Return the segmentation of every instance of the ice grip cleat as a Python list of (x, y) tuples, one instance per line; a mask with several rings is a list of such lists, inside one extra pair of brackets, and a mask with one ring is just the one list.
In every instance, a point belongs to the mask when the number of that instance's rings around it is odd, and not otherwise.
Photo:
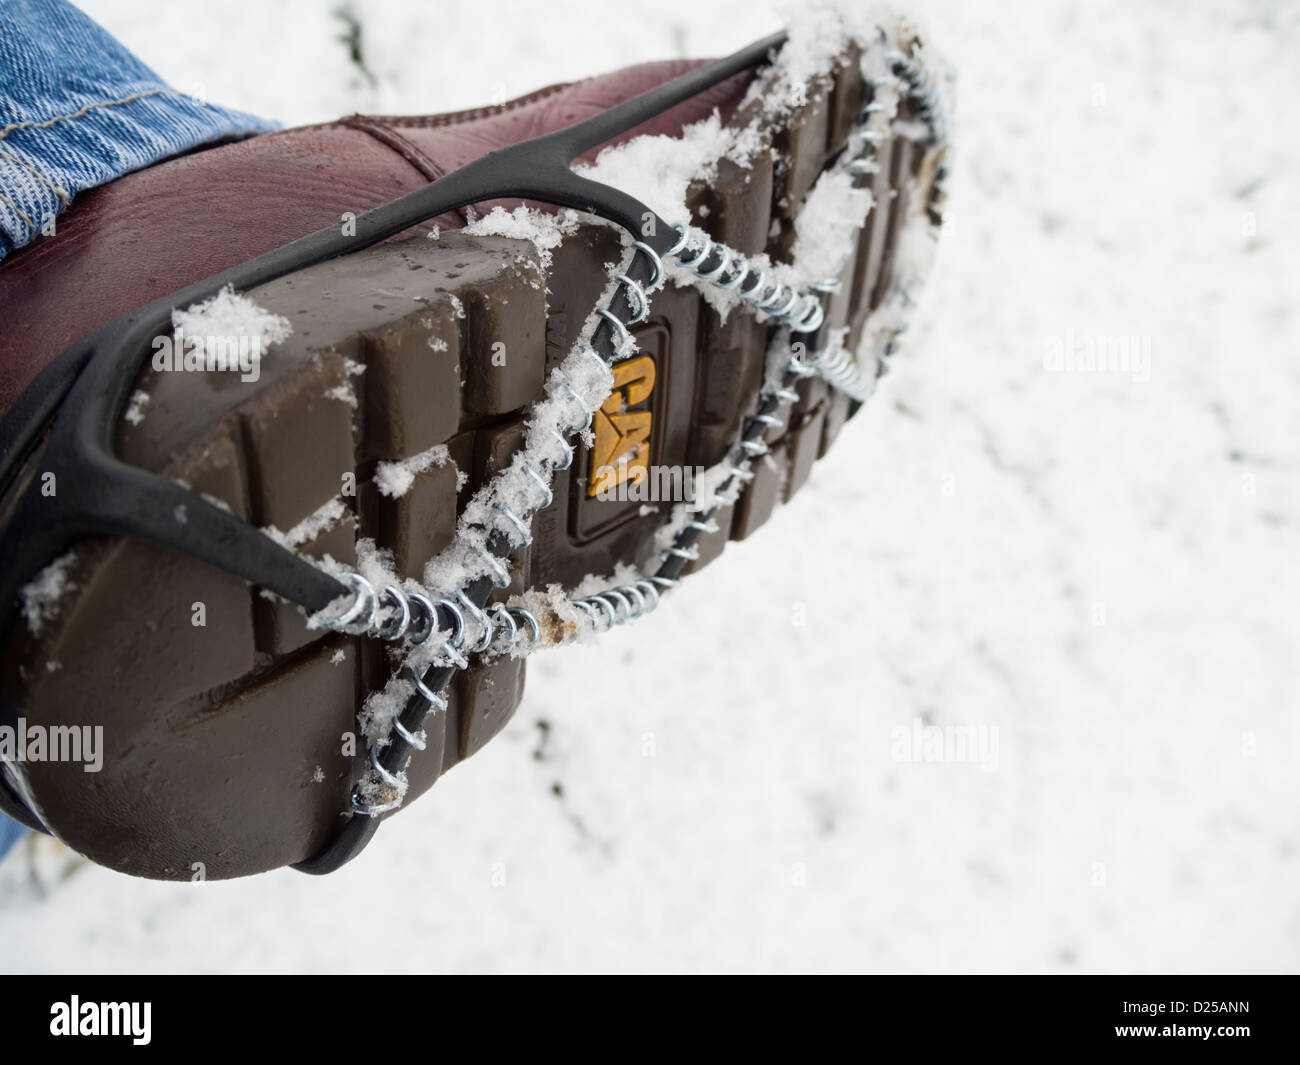
[[(770, 97), (790, 87), (761, 73), (730, 126), (759, 131), (764, 144), (740, 165), (728, 157), (688, 192), (691, 220), (662, 218), (629, 195), (572, 171), (576, 157), (715, 83), (778, 58), (785, 38), (774, 36), (557, 132), (500, 149), (357, 219), (350, 234), (333, 225), (148, 305), (106, 326), (53, 362), (3, 421), (4, 685), (0, 724), (104, 728), (101, 771), (45, 760), (5, 766), (4, 809), (109, 867), (152, 878), (233, 877), (286, 865), (326, 873), (357, 855), (386, 817), (501, 730), (521, 700), (527, 651), (641, 617), (679, 580), (752, 532), (795, 491), (873, 386), (917, 280), (900, 247), (940, 224), (947, 133), (939, 90), (914, 40), (852, 42), (803, 85), (797, 105)], [(173, 313), (231, 289), (293, 327), (253, 382), (218, 374), (152, 374), (154, 339), (170, 333)], [(462, 230), (381, 243), (449, 210), (511, 196), (579, 211), (547, 256), (532, 241)], [(795, 258), (803, 219), (823, 178), (851, 191), (835, 203), (859, 204), (836, 277), (800, 278)], [(644, 497), (653, 474), (699, 469), (708, 481), (707, 507)], [(388, 551), (391, 581), (370, 581), (359, 571), (358, 542)], [(610, 575), (603, 590), (552, 604), (535, 590), (578, 587), (590, 573)], [(123, 419), (142, 393), (147, 416)]]

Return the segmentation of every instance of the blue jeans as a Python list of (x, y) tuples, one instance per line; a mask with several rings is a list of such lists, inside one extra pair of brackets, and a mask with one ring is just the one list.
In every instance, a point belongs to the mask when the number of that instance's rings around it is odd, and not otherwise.
[(173, 90), (107, 32), (65, 0), (0, 0), (0, 258), (53, 229), (53, 220), (78, 193), (198, 145), (231, 136), (245, 136), (277, 128), (277, 124), (244, 113), (212, 105)]

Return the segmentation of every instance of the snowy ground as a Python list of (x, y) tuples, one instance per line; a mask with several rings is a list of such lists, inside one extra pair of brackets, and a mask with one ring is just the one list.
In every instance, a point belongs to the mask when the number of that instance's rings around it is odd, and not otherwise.
[[(230, 884), (162, 885), (85, 868), (40, 901), (18, 892), (0, 901), (0, 968), (15, 970), (454, 970), (1296, 971), (1300, 947), (1296, 606), (1300, 596), (1300, 375), (1296, 253), (1300, 18), (1283, 4), (964, 3), (924, 4), (935, 40), (959, 68), (959, 156), (946, 241), (912, 346), (795, 504), (634, 629), (533, 662), (527, 701), (508, 733), (383, 831), (364, 859), (325, 881), (285, 872)], [(84, 6), (181, 88), (297, 122), (358, 110), (426, 112), (468, 106), (644, 58), (725, 52), (779, 26), (765, 0), (640, 5), (527, 4), (355, 3), (374, 89), (349, 65), (330, 3), (260, 2), (234, 18), (225, 4), (87, 0)], [(1043, 360), (1059, 340), (1131, 334), (1150, 350), (1149, 373), (1049, 373)], [(980, 728), (990, 745), (976, 762), (903, 762), (897, 735), (917, 722)]]

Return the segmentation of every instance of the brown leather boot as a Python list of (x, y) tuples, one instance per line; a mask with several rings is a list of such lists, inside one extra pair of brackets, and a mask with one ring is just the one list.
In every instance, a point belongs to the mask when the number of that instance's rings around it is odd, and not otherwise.
[(235, 877), (290, 864), (325, 872), (358, 853), (380, 821), (501, 730), (521, 701), (527, 653), (634, 620), (794, 494), (883, 370), (939, 222), (946, 133), (940, 94), (919, 45), (904, 28), (887, 27), (824, 50), (769, 41), (721, 62), (658, 62), (534, 93), (498, 107), (420, 118), (357, 116), (188, 153), (83, 195), (60, 219), (57, 235), (13, 253), (0, 267), (3, 498), (0, 531), (9, 562), (0, 735), (4, 808), (104, 865), (149, 878)]

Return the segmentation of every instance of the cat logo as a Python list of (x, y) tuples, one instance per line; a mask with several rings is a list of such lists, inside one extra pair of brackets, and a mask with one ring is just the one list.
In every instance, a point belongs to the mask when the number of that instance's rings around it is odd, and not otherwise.
[(647, 477), (650, 460), (650, 438), (652, 414), (648, 408), (637, 410), (630, 409), (647, 401), (653, 390), (655, 379), (654, 360), (645, 354), (612, 365), (614, 381), (613, 390), (593, 418), (594, 437), (588, 482), (588, 498), (612, 491), (624, 483), (636, 483)]

